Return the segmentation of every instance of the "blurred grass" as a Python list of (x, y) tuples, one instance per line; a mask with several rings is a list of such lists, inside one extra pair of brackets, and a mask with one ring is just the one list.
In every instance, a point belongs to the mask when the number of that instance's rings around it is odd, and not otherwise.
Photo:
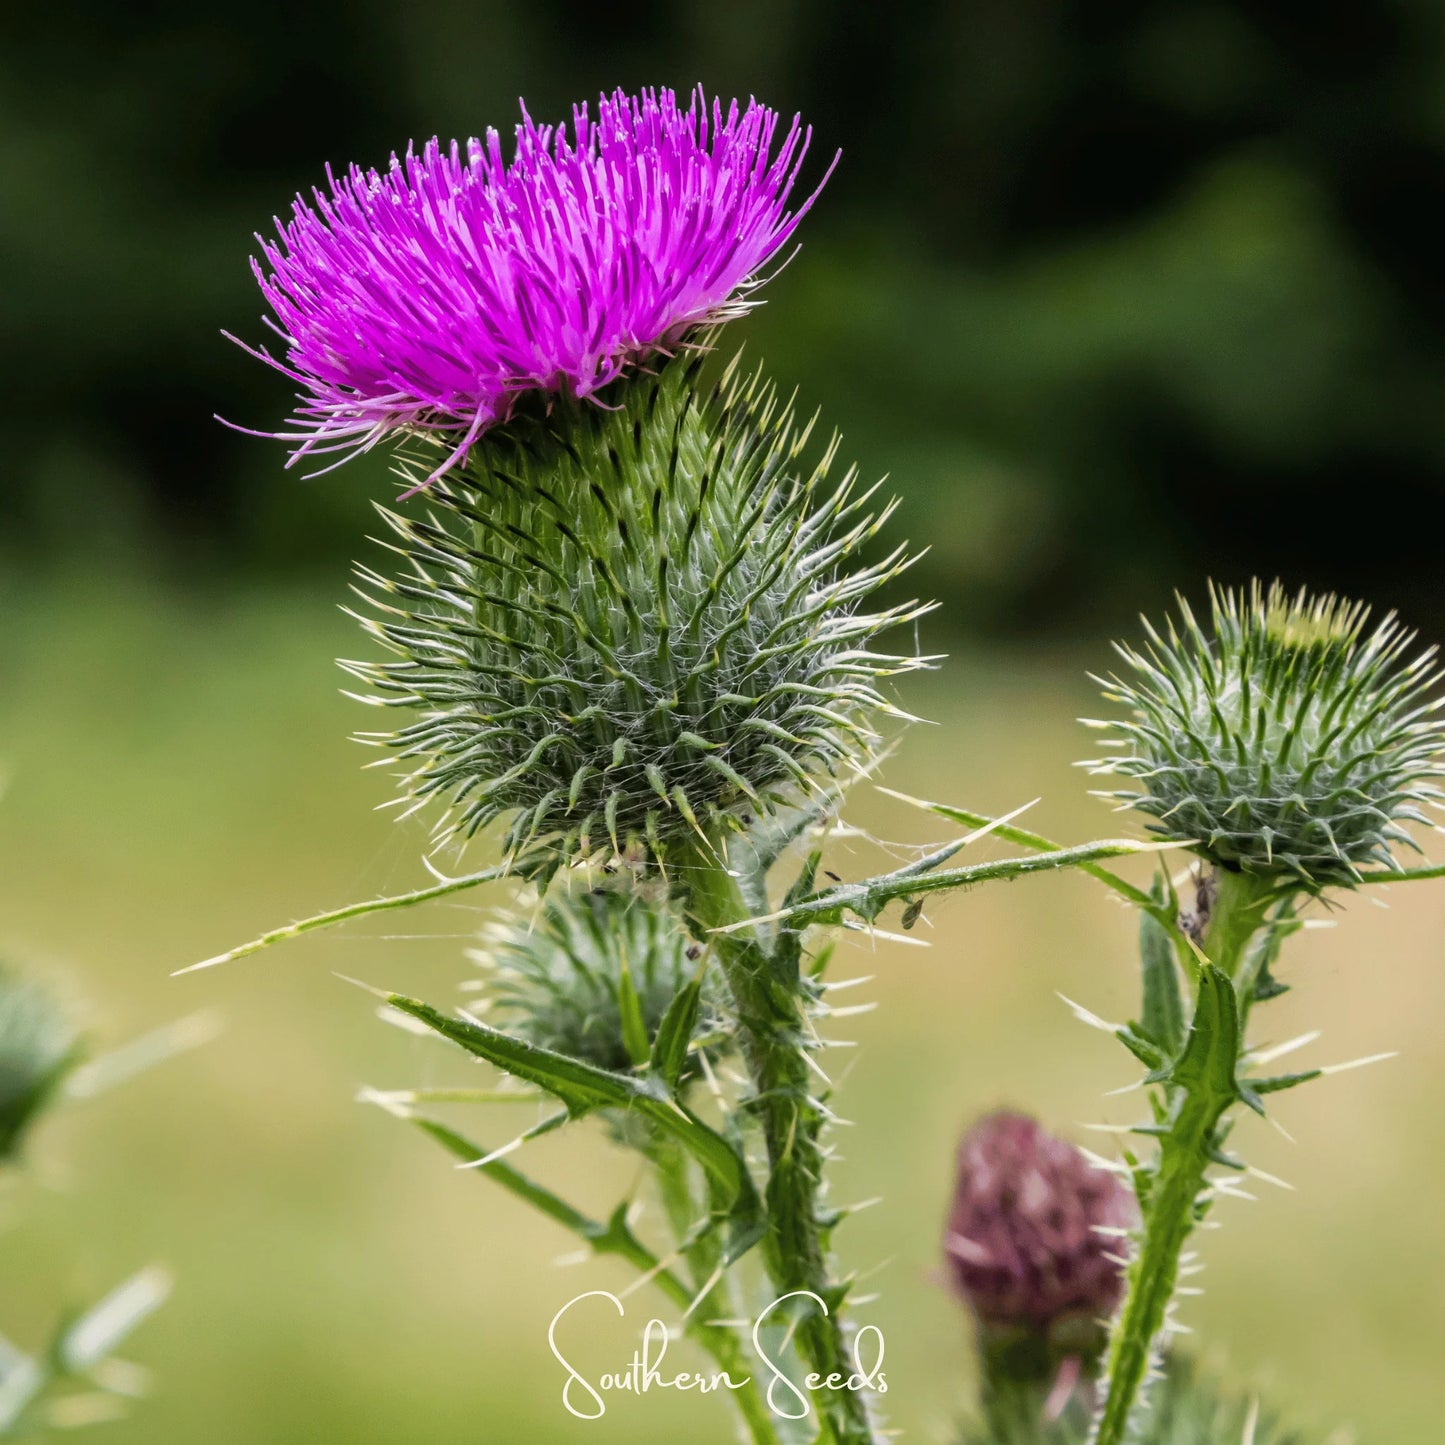
[[(40, 1339), (56, 1300), (92, 1297), (152, 1257), (175, 1267), (179, 1290), (130, 1351), (158, 1367), (158, 1394), (107, 1437), (124, 1442), (480, 1442), (731, 1438), (718, 1400), (618, 1397), (604, 1421), (586, 1426), (563, 1413), (545, 1326), (568, 1297), (626, 1281), (610, 1266), (553, 1267), (571, 1242), (392, 1122), (351, 1102), (357, 1083), (396, 1087), (450, 1075), (445, 1053), (374, 1022), (369, 1001), (333, 978), (333, 970), (445, 1000), (484, 898), (352, 928), (181, 981), (167, 973), (291, 916), (421, 880), (422, 830), (371, 811), (389, 788), (344, 734), (363, 722), (327, 660), (358, 645), (335, 605), (342, 588), (180, 593), (123, 571), (0, 584), (0, 758), (11, 784), (0, 810), (0, 950), (64, 980), (92, 1004), (98, 1037), (112, 1043), (206, 1004), (226, 1013), (221, 1040), (53, 1123), (38, 1142), (30, 1179), (0, 1199), (0, 1327), (26, 1344)], [(1354, 1422), (1363, 1441), (1434, 1445), (1445, 1326), (1438, 1219), (1445, 1180), (1440, 944), (1445, 891), (1397, 888), (1385, 910), (1351, 899), (1337, 930), (1308, 934), (1286, 961), (1293, 992), (1263, 1022), (1276, 1037), (1322, 1025), (1312, 1062), (1400, 1048), (1401, 1059), (1282, 1098), (1277, 1113), (1299, 1143), (1247, 1122), (1241, 1143), (1252, 1161), (1300, 1187), (1220, 1209), (1224, 1230), (1204, 1237), (1207, 1293), (1183, 1314), (1234, 1371), (1320, 1423)], [(1131, 921), (1083, 879), (1047, 878), (974, 891), (928, 909), (929, 949), (851, 947), (839, 967), (874, 974), (879, 1011), (851, 1022), (861, 1049), (829, 1056), (847, 1076), (837, 1198), (885, 1197), (842, 1230), (839, 1248), (883, 1293), (862, 1314), (886, 1332), (890, 1416), (913, 1440), (939, 1439), (969, 1392), (965, 1325), (934, 1274), (955, 1136), (978, 1111), (1007, 1101), (1061, 1126), (1132, 1119), (1138, 1099), (1100, 1097), (1132, 1076), (1121, 1050), (1069, 1021), (1058, 988), (1110, 1016), (1129, 1009)], [(1103, 640), (1085, 655), (1012, 652), (963, 656), (911, 689), (908, 702), (938, 725), (913, 729), (887, 771), (891, 786), (997, 811), (1042, 794), (1031, 825), (1065, 840), (1120, 831), (1069, 765), (1086, 743), (1070, 719), (1091, 706), (1082, 671), (1104, 661)], [(631, 1165), (590, 1134), (529, 1145), (528, 1165), (599, 1207), (632, 1179)], [(853, 816), (880, 836), (914, 841), (937, 834), (902, 805), (862, 792)], [(607, 1320), (579, 1353), (598, 1368), (624, 1363), (648, 1310), (635, 1296), (626, 1326)], [(495, 1144), (513, 1120), (483, 1113), (473, 1132)], [(878, 861), (863, 848), (831, 862), (844, 875)]]

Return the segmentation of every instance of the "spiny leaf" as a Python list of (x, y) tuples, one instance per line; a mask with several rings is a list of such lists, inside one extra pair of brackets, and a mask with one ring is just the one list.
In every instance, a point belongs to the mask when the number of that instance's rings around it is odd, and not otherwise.
[(433, 885), (404, 894), (358, 902), (273, 929), (226, 952), (175, 971), (173, 977), (214, 967), (313, 932), (333, 927), (352, 919), (380, 912), (410, 907), (503, 878), (538, 879), (549, 876), (556, 864), (550, 854), (537, 851), (461, 877), (443, 880)]
[(1183, 1050), (1171, 1068), (1169, 1078), (1171, 1083), (1214, 1100), (1236, 1097), (1235, 1077), (1240, 1051), (1239, 1016), (1233, 985), (1222, 971), (1206, 961), (1201, 964), (1194, 1013)]
[(653, 1042), (650, 1056), (652, 1069), (675, 1093), (681, 1079), (691, 1041), (696, 1028), (702, 993), (702, 980), (699, 976), (685, 986), (674, 998), (664, 1015)]
[(623, 1043), (634, 1065), (641, 1066), (648, 1062), (651, 1053), (647, 1028), (643, 1015), (641, 1001), (632, 979), (631, 970), (623, 959), (618, 978), (618, 999)]
[[(604, 1223), (592, 1218), (502, 1160), (493, 1160), (477, 1170), (588, 1244), (595, 1253), (619, 1255), (645, 1274), (675, 1302), (686, 1307), (692, 1292), (635, 1237), (627, 1221), (628, 1208), (626, 1202), (619, 1205)], [(447, 1126), (425, 1117), (407, 1114), (406, 1119), (466, 1165), (488, 1157), (486, 1151)]]
[(1264, 1095), (1284, 1091), (1323, 1076), (1324, 1069), (1312, 1069), (1283, 1075), (1263, 1078), (1250, 1078), (1241, 1082), (1257, 1094)]
[(1184, 1015), (1178, 970), (1172, 936), (1151, 913), (1142, 912), (1140, 918), (1140, 942), (1144, 1031), (1172, 1057), (1182, 1046), (1185, 1034)]
[(634, 1111), (677, 1139), (700, 1164), (710, 1182), (719, 1208), (729, 1215), (733, 1229), (733, 1247), (740, 1255), (739, 1241), (755, 1242), (761, 1207), (745, 1161), (727, 1140), (703, 1123), (686, 1106), (668, 1096), (656, 1081), (609, 1072), (525, 1042), (478, 1022), (449, 1017), (419, 1000), (387, 993), (386, 1001), (476, 1056), (553, 1094), (577, 1117), (602, 1107)]
[[(992, 818), (988, 815), (957, 806), (922, 800), (886, 787), (879, 787), (879, 792), (952, 821), (993, 834), (1001, 839), (1038, 852), (1060, 852), (1063, 846), (1035, 832), (1014, 826), (1007, 819)], [(1132, 903), (1146, 909), (1158, 906), (1151, 896), (1108, 870), (1088, 861), (1079, 865), (1080, 869)]]

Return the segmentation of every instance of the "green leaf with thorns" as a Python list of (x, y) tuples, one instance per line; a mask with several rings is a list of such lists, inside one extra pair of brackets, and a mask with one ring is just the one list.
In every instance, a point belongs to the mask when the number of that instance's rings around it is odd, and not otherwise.
[(563, 1103), (574, 1118), (603, 1108), (634, 1112), (677, 1141), (698, 1162), (710, 1184), (715, 1214), (727, 1217), (730, 1227), (729, 1261), (738, 1258), (760, 1239), (765, 1225), (760, 1201), (746, 1163), (730, 1142), (704, 1123), (655, 1079), (614, 1073), (521, 1040), (476, 1021), (450, 1017), (420, 1001), (402, 995), (382, 993), (385, 1002), (471, 1053), (521, 1080), (545, 1090)]

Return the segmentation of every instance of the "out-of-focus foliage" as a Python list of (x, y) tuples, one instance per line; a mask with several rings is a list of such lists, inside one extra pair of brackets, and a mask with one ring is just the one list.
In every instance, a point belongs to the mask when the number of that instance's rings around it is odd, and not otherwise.
[(13, 1162), (26, 1132), (70, 1071), (80, 1062), (81, 1046), (79, 1035), (60, 1002), (47, 990), (0, 960), (0, 1167)]
[(222, 430), (211, 414), (266, 429), (286, 414), (286, 387), (219, 338), (223, 326), (255, 342), (265, 337), (246, 259), (251, 237), (329, 162), (380, 162), (407, 140), (511, 126), (518, 94), (546, 118), (606, 86), (695, 82), (802, 110), (817, 128), (816, 177), (834, 145), (845, 160), (801, 235), (806, 252), (744, 333), (782, 376), (847, 424), (850, 451), (906, 494), (903, 530), (934, 545), (914, 585), (943, 595), (971, 625), (1028, 628), (1130, 612), (1174, 584), (1274, 572), (1399, 603), (1428, 628), (1445, 610), (1424, 531), (1403, 521), (1438, 490), (1445, 439), (1441, 195), (1445, 182), (1445, 11), (1419, 0), (1309, 12), (1207, 0), (1093, 7), (930, 0), (880, 10), (806, 0), (632, 7), (366, 0), (201, 8), (167, 0), (127, 7), (62, 0), (8, 14), (0, 49), (0, 144), (5, 160), (0, 354), (10, 437), (7, 547), (59, 551), (104, 532), (132, 539), (161, 534), (173, 569), (340, 564), (362, 530), (366, 498), (389, 490), (374, 462), (308, 484), (282, 472), (280, 447)]
[[(141, 1367), (115, 1357), (114, 1352), (138, 1324), (161, 1304), (171, 1288), (168, 1274), (158, 1267), (143, 1270), (84, 1311), (67, 1310), (51, 1328), (45, 1347), (28, 1354), (0, 1333), (0, 1439), (39, 1439), (54, 1431), (122, 1419), (131, 1400), (145, 1393), (148, 1376)], [(63, 1084), (73, 1091), (92, 1092), (104, 1079), (92, 1069), (90, 1085), (80, 1084), (83, 1038), (62, 1002), (45, 986), (0, 961), (0, 1237), (11, 1225), (11, 1185), (24, 1137), (50, 1103), (57, 1102)], [(8, 1250), (0, 1298), (8, 1307), (13, 1286), (12, 1256)], [(153, 1053), (156, 1044), (140, 1040)]]
[(148, 1389), (149, 1374), (143, 1368), (113, 1355), (135, 1328), (165, 1301), (171, 1286), (167, 1272), (152, 1266), (131, 1277), (86, 1311), (64, 1318), (42, 1351), (27, 1356), (0, 1335), (0, 1439), (33, 1440), (51, 1438), (54, 1431), (67, 1431), (123, 1419), (131, 1402)]
[[(1151, 1409), (1139, 1438), (1139, 1445), (1307, 1445), (1311, 1437), (1280, 1422), (1273, 1411), (1255, 1397), (1226, 1391), (1188, 1356), (1170, 1358), (1163, 1379), (1152, 1386)], [(1015, 1419), (998, 1421), (989, 1429), (976, 1425), (965, 1432), (959, 1445), (1082, 1445), (1088, 1438), (1089, 1413), (1076, 1398), (1057, 1421), (1046, 1420), (1037, 1397)]]

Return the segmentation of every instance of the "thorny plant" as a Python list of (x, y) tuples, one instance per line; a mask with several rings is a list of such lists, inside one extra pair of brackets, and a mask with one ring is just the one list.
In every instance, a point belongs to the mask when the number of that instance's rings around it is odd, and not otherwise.
[[(847, 1213), (826, 1197), (834, 1091), (823, 1061), (833, 1025), (850, 1010), (828, 968), (839, 930), (874, 928), (895, 903), (906, 930), (933, 893), (1077, 866), (1140, 911), (1144, 993), (1136, 1022), (1108, 1027), (1142, 1064), (1153, 1105), (1122, 1165), (1138, 1202), (1138, 1223), (1106, 1223), (1127, 1266), (1090, 1439), (1111, 1445), (1143, 1430), (1190, 1233), (1242, 1164), (1224, 1150), (1231, 1114), (1326, 1071), (1276, 1075), (1246, 1037), (1251, 1011), (1279, 993), (1273, 967), (1303, 908), (1327, 891), (1438, 872), (1401, 869), (1393, 853), (1433, 795), (1442, 732), (1424, 697), (1436, 675), (1392, 620), (1366, 634), (1362, 608), (1264, 592), (1216, 594), (1209, 629), (1192, 618), (1122, 655), (1129, 678), (1107, 686), (1122, 709), (1105, 763), (1160, 837), (1061, 847), (1006, 820), (932, 802), (919, 806), (968, 831), (906, 865), (860, 882), (819, 881), (845, 785), (877, 767), (881, 726), (903, 721), (892, 680), (933, 661), (878, 641), (928, 609), (889, 597), (908, 556), (864, 551), (887, 517), (760, 373), (708, 360), (802, 214), (785, 208), (810, 136), (760, 106), (683, 105), (664, 91), (603, 98), (595, 125), (582, 108), (569, 130), (522, 123), (509, 164), (497, 138), (410, 153), (383, 174), (354, 169), (297, 206), (256, 265), (285, 353), (262, 358), (299, 383), (296, 455), (392, 443), (405, 497), (383, 513), (388, 565), (359, 568), (360, 619), (383, 655), (344, 664), (395, 726), (366, 736), (403, 767), (402, 809), (428, 809), (443, 841), (494, 828), (504, 856), (495, 865), (293, 923), (196, 966), (203, 969), (344, 921), (503, 882), (519, 894), (477, 951), (483, 974), (464, 1010), (381, 991), (385, 1009), (502, 1072), (499, 1087), (367, 1094), (599, 1253), (620, 1256), (678, 1312), (678, 1327), (744, 1388), (732, 1392), (746, 1438), (860, 1445), (881, 1439), (882, 1406), (867, 1388), (811, 1388), (854, 1375), (849, 1309), (856, 1278), (835, 1263), (832, 1235)], [(630, 1197), (595, 1217), (516, 1167), (524, 1142), (592, 1114), (647, 1161), (671, 1237), (643, 1238)], [(774, 1320), (803, 1412), (773, 1409), (750, 1351), (743, 1286), (753, 1260), (789, 1308)], [(541, 1098), (556, 1108), (500, 1149), (476, 1143), (426, 1111), (434, 1103)], [(1199, 854), (1198, 880), (1183, 912), (1168, 871), (1144, 890), (1104, 866), (1109, 859), (1172, 848)], [(1017, 845), (1019, 857), (960, 863), (966, 845), (985, 835)]]

